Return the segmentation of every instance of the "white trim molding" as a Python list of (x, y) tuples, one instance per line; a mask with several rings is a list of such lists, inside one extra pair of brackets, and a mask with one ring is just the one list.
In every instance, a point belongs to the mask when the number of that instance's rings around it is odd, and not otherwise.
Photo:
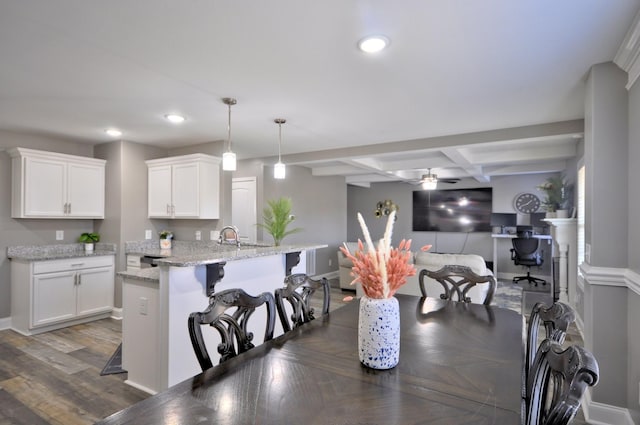
[(580, 264), (580, 270), (586, 282), (591, 285), (621, 287), (625, 287), (637, 294), (640, 295), (640, 274), (630, 269), (624, 268), (595, 267), (585, 263)]
[(585, 280), (588, 284), (593, 285), (623, 287), (627, 287), (625, 276), (628, 269), (625, 268), (595, 267), (583, 262), (580, 266), (580, 270), (583, 274)]
[(115, 308), (115, 307), (112, 309), (111, 318), (117, 320), (122, 320), (123, 316), (123, 309), (121, 308)]
[[(625, 288), (628, 290), (640, 295), (640, 274), (627, 268), (594, 267), (586, 263), (582, 263), (579, 268), (582, 275), (578, 280), (583, 287), (586, 285), (615, 287)], [(591, 392), (589, 389), (584, 396), (582, 405), (585, 418), (590, 424), (601, 425), (613, 424), (628, 425), (635, 425), (628, 409), (627, 408), (595, 402), (591, 398)]]
[(598, 425), (608, 425), (612, 424), (627, 425), (635, 425), (628, 409), (592, 401), (591, 396), (591, 391), (589, 388), (584, 394), (583, 399), (582, 408), (585, 419), (589, 424)]
[(640, 75), (640, 11), (636, 16), (614, 58), (614, 63), (619, 66), (622, 70), (626, 71), (628, 75), (628, 82), (626, 86), (627, 90), (631, 89), (631, 88)]

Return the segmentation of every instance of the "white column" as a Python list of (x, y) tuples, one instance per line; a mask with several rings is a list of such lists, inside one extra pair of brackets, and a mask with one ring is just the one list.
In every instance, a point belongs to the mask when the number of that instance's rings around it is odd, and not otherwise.
[(552, 237), (559, 256), (559, 300), (575, 307), (575, 299), (577, 276), (577, 246), (576, 219), (570, 218), (553, 218), (544, 220), (551, 224)]

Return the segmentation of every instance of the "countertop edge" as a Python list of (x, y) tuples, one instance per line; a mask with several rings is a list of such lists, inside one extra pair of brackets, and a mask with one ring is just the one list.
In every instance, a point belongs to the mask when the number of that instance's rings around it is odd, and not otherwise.
[(228, 250), (217, 252), (208, 252), (190, 255), (179, 255), (156, 259), (155, 263), (161, 266), (186, 267), (191, 267), (218, 263), (222, 262), (235, 261), (266, 256), (286, 254), (329, 247), (325, 244), (303, 244), (299, 245), (292, 245), (263, 247), (259, 247), (247, 249)]

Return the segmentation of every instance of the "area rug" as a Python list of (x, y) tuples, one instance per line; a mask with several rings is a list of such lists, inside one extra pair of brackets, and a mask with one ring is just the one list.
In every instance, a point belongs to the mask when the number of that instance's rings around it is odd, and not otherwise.
[(521, 285), (514, 284), (510, 281), (506, 280), (499, 280), (497, 283), (497, 287), (491, 304), (496, 306), (514, 310), (520, 314), (522, 311), (522, 295), (523, 289)]
[(106, 375), (115, 374), (126, 373), (127, 371), (122, 368), (122, 344), (120, 344), (109, 360), (106, 365), (103, 369), (100, 374), (102, 376)]

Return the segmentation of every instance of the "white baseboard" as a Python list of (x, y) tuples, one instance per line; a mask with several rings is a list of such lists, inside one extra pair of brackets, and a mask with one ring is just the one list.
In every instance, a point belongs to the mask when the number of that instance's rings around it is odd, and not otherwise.
[(148, 388), (144, 386), (127, 379), (124, 382), (129, 385), (151, 395), (153, 395), (157, 394), (157, 392)]
[(591, 391), (587, 390), (584, 395), (583, 400), (582, 407), (585, 419), (589, 424), (598, 425), (608, 425), (612, 424), (621, 425), (635, 425), (628, 410), (628, 409), (592, 401), (591, 398)]
[(117, 320), (122, 320), (123, 316), (123, 312), (122, 308), (115, 308), (115, 307), (112, 309), (111, 318)]
[(11, 317), (3, 317), (5, 318), (0, 318), (0, 330), (4, 330), (9, 329), (11, 328), (12, 322)]

